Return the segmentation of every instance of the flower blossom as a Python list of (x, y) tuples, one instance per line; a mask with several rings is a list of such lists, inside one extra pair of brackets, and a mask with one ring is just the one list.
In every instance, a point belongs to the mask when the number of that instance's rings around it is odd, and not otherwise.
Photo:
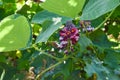
[(71, 51), (72, 49), (72, 47), (70, 46), (72, 46), (77, 43), (77, 42), (79, 39), (79, 31), (72, 22), (67, 22), (65, 26), (61, 31), (60, 29), (60, 37), (59, 38), (60, 42), (60, 46), (58, 47), (62, 48), (69, 47)]
[(86, 21), (80, 21), (80, 24), (83, 32), (90, 32), (94, 30), (94, 27), (91, 26), (91, 22), (88, 20)]

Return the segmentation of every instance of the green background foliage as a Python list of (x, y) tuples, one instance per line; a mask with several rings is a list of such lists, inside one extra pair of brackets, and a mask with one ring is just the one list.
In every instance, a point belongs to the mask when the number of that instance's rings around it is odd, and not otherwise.
[[(35, 2), (35, 0), (0, 0), (0, 80), (57, 80), (112, 80), (120, 80), (120, 13), (119, 15), (120, 7), (120, 0), (102, 0), (104, 1), (98, 0), (47, 0), (44, 2)], [(67, 54), (64, 53), (64, 49), (59, 49), (57, 44), (60, 44), (59, 37), (59, 32), (64, 26), (67, 21), (72, 21), (79, 30), (80, 37), (77, 43), (73, 46), (74, 50)], [(92, 32), (83, 32), (80, 23), (82, 20), (86, 20), (91, 21), (91, 26), (95, 28)]]

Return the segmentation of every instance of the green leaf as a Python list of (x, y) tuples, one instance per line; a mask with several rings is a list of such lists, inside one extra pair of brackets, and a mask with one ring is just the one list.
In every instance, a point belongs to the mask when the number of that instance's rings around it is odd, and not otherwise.
[(27, 12), (30, 11), (31, 7), (29, 5), (25, 4), (26, 5), (23, 5), (21, 9), (17, 11), (17, 13), (25, 16), (28, 17), (28, 16)]
[[(71, 74), (67, 79), (68, 80), (86, 80), (84, 78), (80, 76), (81, 72), (79, 69), (78, 70), (74, 70)], [(83, 71), (82, 74), (84, 74)]]
[(116, 18), (120, 18), (117, 16), (120, 16), (120, 12), (119, 14), (120, 8), (120, 4), (115, 10), (111, 17), (112, 19)]
[(2, 0), (3, 2), (8, 3), (14, 3), (18, 0)]
[(62, 25), (60, 22), (56, 24), (54, 22), (50, 21), (45, 21), (42, 25), (43, 28), (41, 32), (37, 38), (36, 41), (36, 43), (42, 42), (46, 42), (53, 33)]
[(77, 16), (80, 11), (82, 11), (83, 6), (85, 2), (85, 0), (47, 0), (40, 6), (43, 8), (51, 12), (59, 14), (64, 16), (71, 17), (73, 18)]
[(0, 8), (0, 13), (1, 17), (0, 15), (0, 19), (1, 21), (4, 16), (5, 12), (4, 8)]
[[(8, 79), (11, 80), (14, 75), (16, 72), (16, 71), (15, 67), (13, 67), (7, 64), (3, 63), (0, 62), (0, 73), (2, 69), (2, 73), (1, 78), (0, 80), (8, 80)], [(2, 78), (3, 78), (4, 79), (2, 79)]]
[(92, 44), (92, 41), (84, 35), (81, 35), (78, 43), (79, 43), (81, 52), (82, 52), (87, 49), (85, 48), (89, 46)]
[(18, 14), (13, 14), (15, 15), (11, 15), (3, 19), (0, 23), (0, 35), (1, 33), (0, 38), (0, 52), (10, 51), (18, 49), (25, 48), (27, 45), (28, 47), (28, 42), (30, 43), (29, 39), (30, 39), (31, 34), (30, 25), (28, 23), (27, 19), (25, 17)]
[(0, 56), (0, 62), (6, 62), (6, 56), (2, 54)]
[(98, 0), (89, 0), (84, 9), (83, 10), (82, 16), (80, 17), (82, 21), (83, 20), (90, 20), (95, 19), (108, 12), (114, 9), (118, 6), (120, 5), (120, 4), (119, 0), (102, 0), (104, 1)]
[(114, 51), (116, 50), (106, 49), (105, 51), (106, 57), (104, 59), (105, 64), (108, 64), (108, 66), (115, 69), (120, 68), (120, 64), (119, 66), (120, 62), (120, 52)]
[[(87, 73), (88, 77), (90, 77), (95, 74), (96, 74), (97, 80), (108, 80), (106, 79), (111, 80), (119, 80), (120, 79), (119, 75), (116, 75), (120, 73), (114, 70), (118, 70), (119, 72), (120, 67), (117, 68), (116, 66), (117, 69), (110, 69), (110, 67), (109, 67), (105, 65), (104, 66), (105, 62), (104, 61), (100, 61), (98, 58), (94, 57), (88, 58), (88, 57), (85, 59), (84, 60), (86, 64), (86, 67), (84, 69)], [(113, 63), (112, 65), (114, 65)]]
[(25, 79), (26, 75), (22, 73), (15, 73), (14, 77), (10, 80), (21, 80)]
[(0, 6), (4, 4), (2, 3), (4, 2), (0, 1)]
[(91, 26), (95, 28), (99, 26), (104, 20), (106, 16), (104, 15), (100, 17), (91, 21)]
[[(55, 78), (62, 75), (64, 76), (64, 78), (63, 76), (64, 80), (68, 80), (69, 77), (73, 69), (73, 60), (71, 59), (69, 59), (63, 62), (63, 63), (58, 66), (57, 65), (56, 71), (57, 69), (57, 74), (55, 74), (53, 78)], [(62, 80), (63, 80), (63, 79), (62, 78)]]
[(115, 46), (117, 46), (117, 43), (111, 42), (109, 41), (106, 34), (101, 30), (97, 30), (95, 31), (90, 34), (90, 38), (94, 44), (103, 48), (109, 48)]
[(120, 24), (118, 23), (117, 22), (115, 26), (111, 25), (109, 25), (108, 30), (107, 34), (108, 32), (108, 35), (111, 34), (117, 39), (119, 35), (120, 29)]
[(66, 63), (62, 65), (61, 63), (61, 66), (62, 70), (61, 71), (63, 75), (64, 73), (64, 79), (66, 80), (71, 73), (71, 72), (73, 68), (73, 60), (69, 59), (70, 60), (65, 61)]
[(97, 74), (97, 80), (106, 80), (107, 76), (109, 79), (109, 72), (107, 68), (103, 66), (100, 60), (96, 58), (92, 57), (94, 58), (91, 58), (91, 63), (87, 60), (85, 60), (86, 64), (86, 67), (84, 68), (87, 73), (88, 77), (90, 77), (94, 74)]
[(41, 11), (34, 15), (32, 19), (32, 23), (41, 24), (45, 21), (48, 20), (52, 21), (54, 17), (55, 18), (61, 18), (61, 22), (64, 23), (69, 20), (72, 20), (72, 18), (71, 18), (60, 16), (56, 14), (49, 12), (45, 10)]
[[(42, 68), (47, 68), (51, 66), (53, 63), (54, 65), (54, 63), (53, 59), (43, 54), (41, 53), (43, 52), (35, 52), (31, 57), (31, 61), (30, 65), (35, 67), (36, 74), (37, 73), (38, 73), (44, 69)], [(46, 54), (47, 54), (47, 53), (46, 52)], [(48, 54), (49, 54), (49, 53), (48, 52)], [(44, 76), (43, 75), (43, 77), (44, 77)]]

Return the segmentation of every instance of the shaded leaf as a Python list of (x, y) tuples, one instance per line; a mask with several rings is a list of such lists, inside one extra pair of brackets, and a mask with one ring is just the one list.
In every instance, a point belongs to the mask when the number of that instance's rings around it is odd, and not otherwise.
[(72, 20), (72, 18), (71, 18), (60, 16), (56, 14), (49, 12), (45, 10), (41, 11), (34, 15), (32, 19), (32, 23), (41, 24), (45, 21), (48, 20), (52, 21), (54, 17), (55, 18), (61, 18), (61, 22), (64, 23), (69, 20)]
[(115, 10), (111, 17), (112, 19), (115, 18), (119, 18), (120, 16), (119, 12), (120, 10), (120, 4)]
[(3, 78), (2, 80), (9, 80), (7, 79), (11, 80), (15, 73), (16, 73), (16, 69), (7, 64), (3, 63), (0, 63), (0, 73), (2, 69), (2, 71), (3, 77), (2, 76), (1, 74), (1, 78)]
[(102, 65), (101, 61), (98, 59), (94, 58), (90, 59), (92, 60), (89, 64), (89, 61), (85, 60), (86, 66), (85, 68), (84, 68), (87, 73), (87, 74), (90, 78), (93, 74), (97, 74), (97, 80), (106, 80), (106, 78), (109, 78), (109, 73), (110, 73), (108, 69)]
[(14, 3), (18, 0), (2, 0), (3, 2), (10, 3)]
[[(31, 66), (35, 67), (35, 73), (38, 73), (51, 66), (51, 65), (53, 65), (55, 61), (49, 57), (43, 54), (42, 54), (42, 52), (35, 52), (31, 57), (30, 59), (31, 59), (31, 64), (30, 64)], [(46, 52), (46, 54), (50, 54)], [(43, 74), (44, 75), (44, 74)], [(44, 76), (43, 77), (44, 77)]]
[(6, 62), (6, 56), (2, 54), (0, 54), (0, 62)]
[(86, 48), (92, 44), (92, 41), (84, 35), (81, 35), (78, 43), (79, 43), (81, 52), (84, 52), (82, 51), (86, 50)]
[(58, 80), (56, 79), (62, 78), (60, 79), (68, 80), (69, 76), (70, 76), (73, 69), (73, 60), (71, 59), (69, 59), (63, 62), (63, 63), (56, 67), (55, 71), (54, 69), (54, 74), (53, 79)]
[(108, 64), (109, 67), (116, 69), (120, 67), (119, 63), (120, 65), (120, 53), (115, 51), (115, 50), (110, 49), (106, 49), (105, 51), (106, 57), (104, 59), (105, 64)]
[(49, 21), (45, 21), (42, 25), (43, 28), (36, 40), (36, 43), (42, 42), (46, 42), (53, 33), (62, 25), (60, 22), (56, 24), (53, 23), (55, 22)]
[(111, 25), (108, 27), (108, 33), (107, 31), (108, 35), (111, 34), (117, 39), (119, 35), (120, 29), (120, 24), (116, 23), (116, 25), (115, 26)]
[(64, 79), (66, 80), (69, 76), (70, 75), (73, 68), (73, 61), (70, 59), (65, 61), (66, 63), (62, 65), (61, 63), (61, 68), (62, 70), (61, 71), (63, 75), (64, 73)]
[(101, 30), (97, 30), (95, 31), (90, 34), (90, 38), (94, 44), (103, 48), (109, 48), (113, 46), (117, 46), (117, 43), (111, 42), (109, 41), (106, 34)]

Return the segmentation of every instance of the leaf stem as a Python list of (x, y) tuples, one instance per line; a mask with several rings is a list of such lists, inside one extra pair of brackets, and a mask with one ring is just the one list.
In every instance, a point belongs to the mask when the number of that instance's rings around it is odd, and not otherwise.
[(60, 61), (60, 58), (58, 58), (54, 56), (52, 56), (52, 55), (47, 53), (42, 50), (41, 50), (37, 47), (35, 46), (37, 45), (33, 45), (33, 46), (35, 49), (36, 50), (47, 56), (52, 58), (53, 59), (57, 60), (55, 61)]
[(98, 30), (110, 17), (113, 13), (114, 13), (115, 9), (110, 12), (110, 13), (100, 25), (97, 25), (99, 26), (95, 28), (94, 31)]
[(40, 73), (37, 75), (35, 80), (40, 80), (38, 79), (42, 76), (41, 75), (53, 68), (57, 66), (63, 62), (61, 61), (59, 61), (59, 62), (55, 64), (50, 67), (48, 67), (48, 68), (44, 70)]
[(68, 57), (64, 57), (63, 59), (60, 59), (62, 60), (53, 65), (44, 70), (40, 73), (37, 75), (35, 80), (40, 80), (40, 78), (43, 74), (52, 69), (59, 65), (64, 61), (69, 58), (70, 58), (70, 56), (66, 56)]
[(60, 61), (60, 59), (56, 57), (51, 55), (51, 54), (46, 53), (42, 51), (41, 50), (42, 54), (43, 54), (54, 59), (58, 61)]

